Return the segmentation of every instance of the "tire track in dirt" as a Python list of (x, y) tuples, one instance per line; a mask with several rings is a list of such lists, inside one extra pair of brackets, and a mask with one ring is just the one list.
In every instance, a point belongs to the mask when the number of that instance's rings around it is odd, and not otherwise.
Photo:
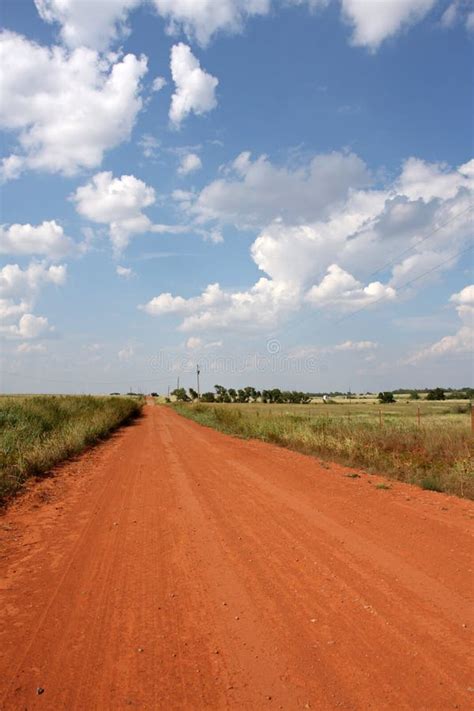
[(389, 492), (374, 489), (375, 477), (346, 478), (347, 469), (269, 445), (227, 437), (182, 418), (167, 408), (147, 406), (143, 418), (84, 456), (59, 468), (54, 478), (39, 483), (9, 509), (1, 518), (0, 709), (189, 709), (305, 709), (361, 711), (423, 711), (472, 710), (474, 703), (469, 661), (472, 623), (472, 503), (395, 483)]

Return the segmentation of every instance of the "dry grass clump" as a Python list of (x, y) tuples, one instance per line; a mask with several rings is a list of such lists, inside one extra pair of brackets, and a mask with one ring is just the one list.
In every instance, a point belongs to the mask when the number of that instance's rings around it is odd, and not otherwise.
[(474, 499), (474, 455), (473, 438), (466, 423), (455, 416), (450, 420), (449, 416), (442, 420), (427, 417), (421, 426), (402, 416), (385, 419), (383, 426), (374, 418), (312, 415), (305, 411), (300, 414), (287, 412), (269, 405), (266, 409), (232, 406), (181, 405), (175, 406), (180, 413), (201, 423), (244, 438), (257, 438), (301, 451), (384, 474), (401, 481), (413, 483), (430, 490), (443, 491)]
[(60, 461), (76, 454), (104, 437), (123, 423), (139, 414), (142, 404), (140, 400), (123, 397), (68, 396), (24, 396), (0, 397), (0, 502), (19, 489), (28, 476), (44, 474), (54, 465)]

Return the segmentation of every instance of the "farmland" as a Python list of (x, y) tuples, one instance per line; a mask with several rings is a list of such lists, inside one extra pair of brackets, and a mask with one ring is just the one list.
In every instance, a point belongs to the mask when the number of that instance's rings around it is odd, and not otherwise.
[(43, 474), (60, 461), (78, 453), (104, 437), (121, 424), (138, 415), (141, 408), (141, 400), (121, 397), (67, 396), (40, 395), (42, 396), (0, 396), (0, 502), (19, 489), (28, 477)]
[(180, 414), (226, 433), (246, 438), (257, 438), (326, 459), (331, 459), (350, 466), (358, 466), (404, 482), (416, 484), (424, 488), (452, 493), (462, 497), (474, 498), (474, 449), (471, 431), (470, 406), (466, 401), (412, 401), (405, 397), (390, 405), (379, 405), (378, 400), (369, 398), (351, 400), (335, 399), (332, 405), (319, 402), (307, 405), (265, 404), (260, 403), (236, 404), (203, 404), (175, 403), (174, 406)]

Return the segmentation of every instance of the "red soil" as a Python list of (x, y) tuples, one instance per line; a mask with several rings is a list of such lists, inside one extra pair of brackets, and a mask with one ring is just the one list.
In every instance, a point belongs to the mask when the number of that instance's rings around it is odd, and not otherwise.
[(87, 454), (58, 468), (54, 477), (34, 483), (0, 518), (1, 573), (0, 640), (0, 709), (96, 710), (137, 709), (281, 709), (431, 711), (474, 708), (474, 682), (470, 677), (469, 655), (472, 625), (472, 503), (396, 483), (389, 490), (375, 489), (376, 477), (347, 478), (348, 469), (259, 442), (238, 440), (197, 425), (166, 408), (147, 406), (142, 418)]

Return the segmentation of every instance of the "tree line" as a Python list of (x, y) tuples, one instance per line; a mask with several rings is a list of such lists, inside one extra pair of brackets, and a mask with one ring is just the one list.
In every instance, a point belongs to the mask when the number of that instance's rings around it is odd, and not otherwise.
[[(250, 386), (238, 389), (229, 388), (216, 384), (213, 391), (201, 393), (200, 399), (197, 391), (191, 387), (187, 391), (183, 386), (172, 391), (171, 395), (181, 402), (193, 402), (199, 400), (205, 403), (237, 403), (242, 404), (252, 402), (259, 402), (273, 404), (309, 404), (315, 394), (298, 391), (285, 391), (278, 388), (258, 390)], [(421, 399), (420, 393), (424, 395), (424, 400), (437, 401), (449, 399), (468, 399), (474, 395), (474, 390), (468, 388), (461, 390), (437, 388), (416, 390), (405, 390), (385, 391), (378, 394), (379, 403), (388, 404), (397, 402), (394, 395), (409, 394), (411, 400), (417, 400)], [(339, 393), (349, 399), (356, 396), (351, 393)], [(324, 399), (328, 404), (331, 400)], [(328, 398), (323, 393), (323, 398)], [(329, 397), (334, 394), (330, 392)]]
[[(300, 404), (308, 404), (311, 400), (311, 396), (307, 393), (299, 391), (283, 391), (277, 388), (271, 389), (258, 390), (253, 387), (249, 386), (240, 389), (228, 388), (217, 384), (214, 386), (215, 392), (210, 391), (202, 393), (200, 397), (201, 402), (212, 403), (246, 403), (258, 401), (265, 403)], [(198, 400), (198, 395), (197, 391), (190, 387), (188, 391), (182, 387), (176, 389), (171, 393), (178, 401), (187, 402)]]

